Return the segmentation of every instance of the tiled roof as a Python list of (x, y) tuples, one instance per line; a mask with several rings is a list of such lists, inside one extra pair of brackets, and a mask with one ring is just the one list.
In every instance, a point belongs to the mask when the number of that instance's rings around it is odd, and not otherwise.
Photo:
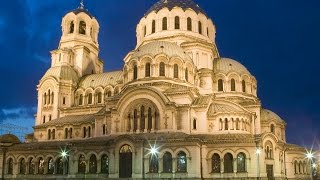
[(114, 86), (120, 83), (122, 83), (123, 79), (123, 72), (121, 71), (114, 71), (112, 72), (102, 73), (98, 74), (94, 74), (85, 76), (80, 80), (79, 87), (84, 88), (92, 87), (96, 87), (100, 86), (104, 87), (108, 85)]
[(240, 63), (232, 59), (226, 58), (222, 58), (220, 59), (216, 59), (214, 62), (214, 69), (217, 73), (221, 72), (225, 74), (227, 74), (231, 72), (236, 72), (240, 74), (247, 74), (251, 75), (247, 68)]
[(212, 103), (209, 109), (209, 114), (213, 114), (221, 112), (224, 113), (241, 113), (245, 112), (244, 110), (239, 107), (234, 106), (226, 104), (218, 103), (214, 102), (216, 103)]
[(201, 96), (197, 98), (196, 98), (193, 104), (194, 105), (199, 106), (204, 105), (208, 105), (209, 104), (212, 97), (213, 96)]
[(77, 83), (79, 78), (77, 73), (72, 67), (68, 66), (55, 66), (57, 67), (52, 67), (49, 69), (47, 71), (44, 76), (43, 76), (41, 80), (42, 80), (48, 77), (52, 77), (57, 79), (58, 80), (70, 80), (74, 83)]
[(183, 9), (184, 11), (188, 9), (192, 9), (194, 11), (198, 14), (199, 13), (201, 13), (205, 15), (207, 14), (192, 0), (160, 0), (152, 6), (147, 12), (145, 15), (147, 15), (152, 12), (157, 12), (162, 9), (165, 8), (169, 8), (167, 9), (171, 10), (176, 7), (179, 7)]
[(39, 128), (51, 126), (58, 126), (68, 124), (73, 124), (73, 125), (78, 123), (93, 122), (95, 121), (95, 116), (92, 114), (88, 115), (78, 115), (68, 116), (52, 120), (46, 123), (36, 126), (36, 128)]
[(132, 54), (131, 58), (138, 58), (147, 55), (149, 55), (153, 57), (156, 55), (163, 53), (170, 57), (174, 57), (177, 56), (183, 59), (184, 60), (191, 60), (190, 56), (186, 54), (184, 50), (181, 47), (174, 43), (161, 41), (157, 41), (146, 44), (140, 47)]

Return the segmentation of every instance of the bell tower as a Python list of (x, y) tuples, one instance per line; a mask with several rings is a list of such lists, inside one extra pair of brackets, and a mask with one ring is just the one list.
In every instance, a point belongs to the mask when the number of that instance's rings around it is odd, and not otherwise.
[(62, 20), (62, 34), (58, 49), (51, 52), (52, 56), (52, 67), (57, 66), (65, 65), (69, 65), (73, 67), (78, 73), (80, 77), (88, 74), (103, 73), (103, 62), (99, 58), (99, 46), (98, 42), (99, 24), (93, 15), (89, 11), (85, 9), (83, 1), (81, 1), (80, 5), (77, 9), (73, 10), (65, 15)]

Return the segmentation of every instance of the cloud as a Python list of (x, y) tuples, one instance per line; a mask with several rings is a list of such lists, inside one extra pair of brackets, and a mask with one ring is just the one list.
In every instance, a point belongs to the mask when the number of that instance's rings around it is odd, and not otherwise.
[(36, 107), (18, 107), (14, 108), (6, 109), (1, 109), (0, 112), (0, 124), (11, 123), (11, 124), (15, 124), (26, 127), (29, 126), (34, 123), (34, 115), (36, 112)]

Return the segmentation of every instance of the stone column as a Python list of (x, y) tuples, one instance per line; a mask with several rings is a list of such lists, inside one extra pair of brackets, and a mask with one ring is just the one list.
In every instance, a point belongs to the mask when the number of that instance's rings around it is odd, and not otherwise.
[(220, 159), (220, 168), (221, 174), (224, 173), (224, 165), (223, 160), (225, 159)]
[(132, 112), (130, 117), (132, 117), (130, 120), (130, 124), (131, 124), (130, 128), (130, 132), (133, 133), (134, 129), (134, 115)]
[(155, 127), (156, 118), (154, 113), (152, 116), (152, 125), (151, 132), (154, 132), (155, 130), (156, 125)]
[(233, 168), (235, 174), (237, 171), (237, 158), (234, 158), (233, 161)]
[(144, 117), (145, 124), (144, 122), (145, 127), (144, 128), (144, 132), (147, 132), (148, 128), (148, 116), (146, 112), (144, 116), (145, 118)]
[(138, 133), (141, 132), (141, 120), (140, 111), (137, 111), (137, 128), (136, 132)]

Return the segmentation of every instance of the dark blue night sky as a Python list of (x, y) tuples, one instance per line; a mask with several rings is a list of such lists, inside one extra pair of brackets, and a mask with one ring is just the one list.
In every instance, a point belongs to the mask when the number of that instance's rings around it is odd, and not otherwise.
[[(258, 81), (258, 94), (264, 107), (275, 112), (287, 122), (287, 141), (308, 147), (317, 140), (315, 148), (319, 148), (320, 130), (320, 78), (318, 74), (320, 65), (319, 51), (320, 45), (320, 0), (195, 0), (215, 23), (217, 31), (216, 40), (221, 56), (236, 59), (246, 66)], [(34, 115), (36, 111), (37, 99), (36, 85), (50, 66), (50, 51), (58, 48), (61, 32), (61, 19), (69, 11), (79, 6), (79, 1), (75, 0), (12, 0), (10, 1), (2, 1), (0, 7), (0, 80), (2, 85), (0, 91), (0, 123), (12, 123), (31, 128), (34, 123)], [(157, 0), (85, 0), (85, 6), (98, 20), (100, 24), (100, 33), (99, 37), (100, 49), (100, 56), (104, 61), (105, 71), (121, 69), (125, 55), (135, 47), (135, 31), (136, 25), (144, 14)]]

